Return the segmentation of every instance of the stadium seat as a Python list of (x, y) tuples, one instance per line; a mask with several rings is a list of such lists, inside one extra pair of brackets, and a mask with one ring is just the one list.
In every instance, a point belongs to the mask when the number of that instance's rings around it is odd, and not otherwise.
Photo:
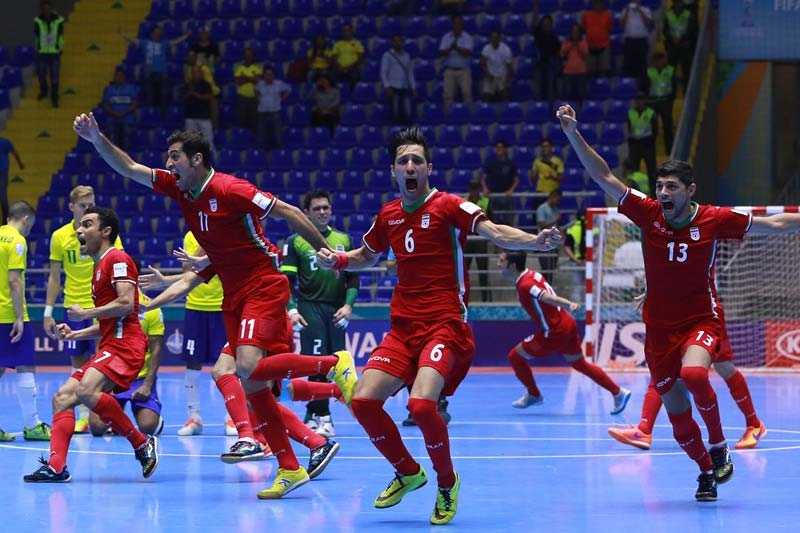
[[(386, 38), (391, 37), (391, 33), (387, 34), (382, 31), (379, 32), (376, 21), (376, 18), (364, 16), (355, 17), (352, 22), (354, 33), (357, 39), (365, 39), (380, 34), (380, 36)], [(335, 35), (339, 35), (338, 31)]]
[(533, 147), (537, 147), (541, 144), (543, 137), (542, 128), (535, 124), (523, 124), (520, 129), (520, 132), (517, 144), (521, 146)]
[(624, 126), (616, 123), (605, 123), (602, 128), (599, 140), (603, 145), (619, 145), (625, 143), (625, 135)]
[(378, 191), (373, 186), (369, 190), (365, 191), (360, 194), (359, 203), (359, 212), (366, 214), (376, 214), (383, 205), (383, 193)]
[(536, 124), (544, 123), (550, 121), (554, 114), (550, 109), (547, 102), (536, 101), (529, 103), (525, 115), (525, 122)]
[(182, 237), (181, 232), (181, 217), (167, 215), (158, 217), (156, 224), (156, 231), (162, 239), (176, 239)]
[[(241, 18), (233, 20), (233, 34), (236, 39), (254, 39), (256, 35), (255, 22), (253, 19)], [(262, 57), (261, 60), (267, 59), (266, 57)], [(256, 54), (257, 59), (259, 59), (258, 54)]]
[(290, 13), (289, 6), (289, 0), (267, 0), (268, 11), (268, 15), (273, 18), (283, 17), (287, 17)]
[[(605, 159), (609, 167), (613, 169), (620, 165), (618, 153), (617, 146), (611, 145), (603, 145), (598, 147), (597, 151), (600, 156)], [(602, 142), (607, 142), (604, 138)]]
[(295, 54), (293, 44), (290, 37), (282, 36), (281, 38), (273, 40), (270, 45), (270, 60), (274, 62), (281, 63), (285, 61), (289, 61), (293, 59)]
[(314, 181), (314, 188), (332, 192), (339, 189), (339, 180), (336, 171), (332, 170), (321, 170), (316, 173)]
[(314, 0), (292, 0), (289, 4), (289, 14), (294, 17), (306, 17), (314, 12)]
[(317, 0), (314, 12), (317, 16), (324, 17), (330, 17), (338, 13), (338, 4), (336, 0)]
[(330, 130), (326, 127), (313, 127), (307, 129), (307, 136), (306, 147), (318, 149), (323, 149), (329, 146), (331, 142)]
[(515, 145), (517, 142), (516, 127), (511, 124), (500, 124), (495, 127), (492, 136), (492, 143), (495, 144), (501, 141), (509, 145)]
[(637, 90), (637, 84), (635, 78), (619, 78), (612, 91), (612, 97), (616, 99), (624, 99), (629, 100), (635, 97)]
[(559, 187), (564, 191), (579, 191), (585, 189), (585, 182), (583, 174), (583, 168), (567, 167), (564, 172), (564, 178)]
[(277, 34), (278, 36), (278, 25), (276, 19), (268, 18), (261, 18), (258, 22), (257, 31), (257, 35), (258, 39), (266, 41), (267, 40), (274, 39)]
[(351, 150), (349, 161), (349, 168), (364, 171), (371, 170), (375, 164), (373, 157), (372, 149), (363, 147), (359, 147)]
[(515, 124), (519, 122), (523, 116), (523, 112), (522, 107), (519, 102), (508, 102), (500, 104), (498, 116), (498, 121), (502, 124)]
[(246, 150), (244, 160), (240, 168), (241, 168), (247, 171), (258, 172), (265, 170), (268, 166), (268, 153), (264, 150), (258, 149)]
[(35, 53), (32, 46), (17, 46), (14, 51), (11, 65), (21, 68), (32, 65), (34, 63)]
[(495, 106), (493, 103), (479, 102), (475, 104), (471, 119), (471, 124), (490, 124), (495, 122), (497, 118)]
[(344, 216), (348, 215), (356, 210), (354, 195), (349, 192), (335, 192), (332, 196), (332, 204), (335, 205), (338, 216)]
[[(311, 110), (307, 106), (301, 105), (295, 105), (292, 109), (290, 117), (290, 125), (296, 127), (306, 127), (310, 122), (311, 114)], [(342, 121), (344, 124), (344, 116)]]
[(450, 192), (458, 193), (467, 191), (470, 182), (476, 175), (473, 169), (460, 169), (460, 168), (453, 171), (450, 178), (449, 187)]
[(443, 105), (437, 102), (427, 102), (422, 104), (420, 113), (418, 115), (420, 123), (424, 125), (438, 125), (445, 122)]
[(381, 127), (370, 125), (365, 125), (360, 127), (359, 144), (363, 146), (376, 147), (382, 147), (384, 144), (384, 135)]
[(160, 237), (150, 237), (143, 240), (141, 246), (142, 255), (149, 255), (159, 257), (169, 254), (168, 253), (165, 240)]
[(51, 194), (46, 194), (39, 197), (37, 205), (37, 214), (40, 216), (36, 219), (41, 218), (43, 221), (45, 218), (57, 216), (61, 213), (60, 201), (59, 200), (60, 196), (53, 191)]
[(332, 147), (322, 153), (322, 163), (320, 168), (339, 169), (347, 167), (347, 150), (342, 148)]
[(351, 96), (353, 102), (363, 104), (370, 104), (376, 100), (375, 83), (358, 82)]
[[(115, 209), (119, 215), (125, 217), (138, 215), (141, 211), (141, 197), (137, 194), (126, 193), (124, 194), (117, 195), (117, 197)], [(98, 205), (101, 205), (98, 201)]]
[(414, 77), (417, 83), (423, 83), (434, 80), (437, 76), (433, 61), (424, 59), (417, 59), (414, 63)]
[(264, 172), (260, 181), (260, 189), (273, 192), (279, 192), (285, 189), (284, 171), (271, 169)]
[(592, 100), (605, 100), (610, 97), (611, 93), (610, 82), (608, 78), (590, 78), (588, 92), (588, 98)]
[(490, 144), (490, 140), (487, 128), (484, 126), (475, 125), (477, 126), (469, 126), (466, 133), (464, 142), (468, 146), (479, 148), (485, 147)]
[(218, 167), (226, 172), (235, 173), (240, 169), (242, 164), (241, 157), (241, 151), (237, 149), (222, 149), (218, 151), (216, 159)]
[(437, 169), (445, 170), (457, 167), (455, 166), (463, 167), (462, 163), (456, 166), (453, 154), (454, 150), (450, 148), (434, 148), (431, 155), (431, 162), (435, 165)]
[(58, 195), (65, 195), (69, 193), (74, 186), (73, 184), (72, 175), (64, 172), (60, 172), (52, 175), (49, 192)]
[(460, 147), (463, 143), (462, 128), (459, 126), (444, 125), (439, 128), (439, 132), (436, 141), (436, 146), (441, 147)]
[(457, 165), (452, 165), (463, 168), (470, 169), (474, 169), (481, 168), (483, 165), (480, 149), (471, 147), (462, 147), (459, 151)]
[(221, 0), (219, 12), (219, 17), (231, 19), (236, 18), (243, 16), (242, 4), (241, 0)]
[(293, 151), (288, 149), (279, 149), (272, 151), (269, 164), (269, 169), (280, 171), (288, 171), (294, 169), (294, 162)]
[(465, 124), (470, 121), (470, 117), (471, 113), (468, 105), (464, 103), (453, 103), (447, 111), (446, 110), (444, 121), (449, 124)]
[(364, 234), (369, 229), (372, 224), (372, 215), (366, 213), (361, 212), (357, 213), (350, 215), (348, 227), (348, 232), (356, 234), (357, 233)]
[(364, 106), (356, 104), (351, 104), (346, 107), (341, 119), (341, 124), (347, 126), (359, 126), (367, 122), (365, 108)]
[(320, 153), (317, 149), (303, 148), (305, 149), (296, 150), (295, 168), (299, 170), (314, 171), (320, 168)]
[(295, 170), (288, 173), (286, 189), (287, 191), (302, 195), (311, 190), (311, 176), (310, 172), (302, 170)]
[(583, 103), (580, 114), (580, 119), (582, 123), (592, 124), (604, 121), (604, 112), (602, 103), (592, 100), (588, 100)]
[(612, 100), (609, 106), (608, 112), (605, 119), (610, 122), (619, 123), (623, 123), (627, 122), (628, 116), (628, 112), (631, 106), (629, 102), (625, 100)]
[(517, 36), (531, 33), (531, 28), (529, 27), (524, 15), (520, 14), (512, 14), (507, 16), (503, 30), (503, 33), (508, 36)]

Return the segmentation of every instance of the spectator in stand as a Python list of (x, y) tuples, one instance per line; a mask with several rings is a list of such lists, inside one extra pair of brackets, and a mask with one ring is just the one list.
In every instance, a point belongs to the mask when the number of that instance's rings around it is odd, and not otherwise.
[(282, 147), (282, 125), (281, 120), (282, 104), (290, 93), (291, 87), (283, 81), (276, 79), (274, 69), (268, 65), (263, 71), (263, 78), (255, 85), (255, 91), (258, 97), (258, 117), (257, 140), (258, 146), (267, 150)]
[(628, 159), (623, 161), (623, 183), (630, 187), (643, 193), (647, 196), (650, 196), (649, 177), (644, 173), (640, 171), (638, 166), (634, 166), (632, 162)]
[(308, 67), (311, 79), (316, 79), (321, 75), (330, 75), (333, 63), (333, 53), (331, 49), (328, 45), (328, 41), (325, 34), (320, 33), (316, 35), (313, 43), (307, 54)]
[(193, 79), (193, 70), (198, 66), (203, 74), (203, 79), (211, 86), (213, 97), (211, 100), (211, 115), (212, 125), (214, 128), (218, 127), (218, 98), (221, 92), (220, 88), (215, 82), (212, 69), (207, 65), (200, 62), (197, 55), (193, 50), (189, 50), (184, 65), (184, 83), (187, 84), (191, 83)]
[(201, 132), (209, 143), (212, 156), (215, 152), (213, 138), (212, 105), (214, 98), (212, 85), (204, 78), (203, 66), (194, 65), (191, 80), (186, 84), (184, 97), (185, 107), (185, 130), (195, 130)]
[(611, 60), (610, 39), (613, 21), (611, 13), (605, 6), (604, 0), (593, 0), (593, 6), (591, 10), (586, 10), (582, 19), (582, 27), (585, 33), (589, 50), (589, 55), (587, 59), (587, 73), (591, 76), (608, 76), (611, 69)]
[(673, 125), (673, 107), (677, 84), (674, 67), (668, 63), (666, 55), (660, 51), (653, 54), (653, 66), (649, 67), (647, 73), (646, 86), (650, 101), (650, 105), (660, 118), (664, 132), (664, 144), (666, 153), (670, 154), (674, 138)]
[(311, 92), (309, 96), (313, 103), (311, 118), (311, 125), (329, 127), (332, 138), (340, 118), (340, 112), (341, 94), (339, 89), (331, 83), (330, 77), (323, 75), (317, 79), (315, 87)]
[[(34, 28), (36, 59), (36, 69), (40, 88), (38, 100), (46, 98), (49, 92), (53, 108), (59, 106), (60, 57), (64, 47), (64, 19), (56, 12), (51, 9), (50, 1), (43, 1), (40, 5), (40, 13), (34, 20)], [(49, 89), (47, 81), (49, 73), (50, 83)]]
[(401, 34), (397, 33), (392, 36), (392, 47), (384, 53), (381, 60), (380, 71), (381, 81), (385, 91), (393, 124), (407, 125), (411, 123), (412, 115), (412, 98), (416, 97), (416, 87), (413, 68), (413, 61), (408, 52), (404, 50), (404, 39)]
[(539, 98), (552, 104), (556, 96), (556, 85), (560, 70), (560, 55), (561, 43), (554, 30), (553, 18), (549, 15), (544, 15), (536, 24), (534, 32), (535, 42), (539, 55)]
[(628, 139), (629, 159), (633, 167), (638, 169), (643, 158), (650, 181), (650, 190), (655, 192), (656, 154), (655, 140), (657, 136), (657, 117), (654, 109), (648, 106), (646, 93), (638, 92), (634, 100), (633, 105), (628, 112)]
[(499, 195), (490, 197), (493, 210), (495, 223), (511, 225), (514, 213), (513, 194), (520, 182), (519, 173), (516, 163), (508, 155), (507, 144), (501, 140), (495, 144), (495, 157), (489, 160), (484, 166), (481, 181), (484, 196), (492, 194)]
[(649, 38), (650, 30), (653, 26), (653, 18), (650, 9), (641, 5), (641, 0), (632, 0), (623, 10), (621, 22), (624, 29), (623, 36), (623, 75), (630, 77), (635, 77), (638, 83), (643, 83), (646, 75), (647, 62), (649, 55)]
[(2, 225), (6, 225), (8, 220), (9, 206), (8, 196), (9, 174), (9, 164), (10, 160), (9, 155), (13, 155), (20, 169), (24, 169), (25, 167), (18, 153), (10, 140), (4, 137), (0, 136), (0, 208), (2, 211)]
[(536, 158), (532, 166), (529, 178), (532, 185), (535, 185), (536, 191), (543, 193), (549, 193), (559, 188), (564, 176), (564, 164), (560, 157), (553, 154), (553, 145), (549, 138), (544, 138), (541, 143), (540, 148), (540, 156)]
[[(540, 229), (544, 229), (552, 227), (558, 227), (561, 216), (560, 203), (562, 196), (561, 190), (557, 188), (551, 191), (548, 196), (546, 201), (540, 204), (536, 210), (537, 224)], [(540, 265), (540, 272), (547, 278), (548, 282), (552, 283), (554, 273), (557, 267), (558, 261), (558, 249), (546, 252), (538, 257)]]
[(497, 31), (493, 31), (490, 36), (490, 41), (482, 48), (480, 61), (483, 74), (481, 92), (482, 99), (489, 101), (505, 101), (509, 99), (511, 82), (513, 77), (513, 58), (511, 50), (506, 43), (501, 42), (501, 34)]
[(254, 134), (256, 131), (258, 102), (255, 92), (255, 85), (261, 78), (263, 71), (261, 64), (255, 63), (255, 56), (252, 48), (248, 47), (244, 49), (242, 62), (236, 65), (234, 72), (237, 89), (237, 119), (239, 127), (250, 129)]
[[(488, 264), (488, 241), (482, 238), (474, 237), (468, 237), (464, 251), (465, 255), (467, 268), (470, 269), (474, 261), (478, 269), (479, 282), (482, 289), (481, 293), (482, 301), (487, 302), (492, 301), (491, 291), (488, 289), (489, 285)], [(492, 220), (491, 205), (490, 199), (482, 194), (482, 186), (481, 181), (474, 179), (469, 182), (468, 189), (468, 193), (464, 199), (480, 207), (489, 219)]]
[(169, 92), (167, 75), (170, 51), (170, 47), (185, 41), (191, 34), (187, 32), (183, 35), (168, 41), (163, 41), (163, 30), (157, 26), (151, 30), (149, 39), (140, 39), (129, 36), (119, 30), (120, 35), (128, 42), (142, 47), (144, 54), (144, 105), (158, 107), (163, 117), (166, 113), (167, 102)]
[(586, 88), (587, 59), (589, 55), (589, 48), (586, 39), (583, 37), (581, 28), (578, 24), (574, 24), (571, 29), (569, 38), (562, 43), (560, 54), (563, 61), (564, 87), (562, 96), (567, 99), (582, 103), (585, 98)]
[(664, 44), (670, 65), (674, 67), (680, 65), (682, 85), (685, 93), (688, 82), (691, 67), (693, 51), (693, 37), (691, 13), (685, 6), (683, 0), (673, 0), (671, 8), (665, 12), (664, 36)]
[(463, 17), (455, 14), (452, 18), (452, 30), (442, 37), (439, 48), (439, 55), (444, 57), (443, 76), (443, 97), (445, 105), (449, 106), (454, 100), (456, 84), (458, 85), (463, 101), (468, 104), (472, 104), (472, 93), (471, 58), (474, 46), (474, 40), (468, 33), (463, 30), (464, 26)]
[(220, 55), (220, 50), (218, 44), (211, 39), (209, 27), (202, 27), (199, 31), (199, 36), (198, 41), (191, 46), (190, 50), (196, 54), (199, 63), (208, 67), (213, 72), (214, 67), (218, 63)]
[(351, 90), (360, 79), (361, 69), (364, 58), (365, 49), (361, 42), (354, 38), (353, 33), (353, 27), (349, 24), (345, 24), (342, 28), (342, 38), (334, 43), (332, 51), (332, 55), (334, 67), (337, 79), (339, 83), (345, 82), (349, 83)]
[(125, 69), (117, 68), (112, 82), (105, 88), (102, 101), (104, 110), (108, 117), (108, 124), (112, 139), (114, 143), (124, 149), (131, 129), (135, 122), (135, 112), (137, 108), (139, 89), (134, 85), (127, 82)]

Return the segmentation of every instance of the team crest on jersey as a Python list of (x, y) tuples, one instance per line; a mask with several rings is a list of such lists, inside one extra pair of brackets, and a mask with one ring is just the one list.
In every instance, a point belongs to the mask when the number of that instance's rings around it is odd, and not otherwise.
[(427, 214), (427, 213), (422, 215), (421, 222), (421, 228), (425, 229), (430, 227), (430, 214)]
[(218, 207), (217, 198), (213, 198), (209, 200), (209, 205), (211, 212), (217, 212)]
[(96, 280), (99, 281), (101, 277), (101, 272), (99, 269), (96, 274)]
[(694, 241), (699, 241), (700, 239), (700, 232), (699, 227), (695, 226), (694, 227), (690, 227), (690, 238)]

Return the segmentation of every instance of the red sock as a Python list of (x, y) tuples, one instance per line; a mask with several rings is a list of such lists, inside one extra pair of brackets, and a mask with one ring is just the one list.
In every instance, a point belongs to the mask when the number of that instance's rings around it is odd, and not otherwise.
[(262, 430), (263, 430), (265, 424), (259, 421), (256, 416), (254, 411), (248, 405), (248, 414), (250, 425), (253, 430), (254, 438), (258, 442), (263, 446), (267, 446), (267, 442)]
[(297, 470), (300, 466), (289, 442), (285, 426), (278, 405), (270, 388), (265, 388), (247, 396), (258, 420), (264, 422), (262, 430), (269, 446), (276, 458), (280, 468), (291, 470)]
[(72, 408), (55, 413), (52, 420), (49, 465), (56, 473), (61, 473), (66, 465), (66, 459), (70, 441), (74, 432), (75, 418), (74, 412)]
[(103, 392), (92, 410), (96, 414), (118, 434), (126, 437), (135, 449), (140, 447), (147, 441), (147, 437), (136, 428), (113, 396)]
[(450, 488), (454, 486), (456, 480), (451, 457), (449, 437), (447, 427), (438, 411), (438, 405), (437, 401), (418, 398), (409, 398), (408, 407), (410, 413), (423, 435), (428, 453), (432, 461), (434, 469), (437, 473), (438, 486), (442, 488)]
[(515, 346), (509, 353), (508, 358), (513, 370), (518, 380), (526, 387), (528, 394), (535, 396), (540, 396), (541, 394), (537, 386), (531, 370), (530, 366), (523, 356), (519, 354)]
[(700, 429), (698, 425), (692, 417), (690, 407), (686, 412), (679, 414), (668, 414), (673, 427), (673, 434), (675, 439), (688, 456), (695, 461), (703, 472), (707, 472), (713, 470), (713, 465), (711, 457), (703, 443)]
[(327, 440), (324, 436), (317, 434), (308, 427), (303, 422), (296, 414), (296, 413), (283, 404), (278, 403), (278, 407), (281, 413), (285, 427), (286, 427), (289, 437), (297, 442), (310, 449), (316, 448), (325, 444)]
[(756, 413), (746, 380), (743, 374), (737, 370), (726, 382), (732, 397), (745, 417), (747, 426), (758, 428), (762, 424)]
[(709, 437), (709, 443), (713, 445), (721, 442), (725, 440), (722, 428), (717, 397), (710, 383), (708, 375), (708, 369), (696, 366), (682, 368), (680, 374), (681, 378), (692, 395), (699, 412), (705, 423)]
[(262, 358), (248, 378), (255, 381), (279, 380), (327, 373), (338, 361), (338, 357), (334, 355), (322, 356), (310, 356), (291, 353), (282, 353)]
[(254, 431), (249, 418), (247, 404), (246, 396), (239, 379), (235, 374), (226, 374), (216, 380), (216, 385), (221, 393), (225, 403), (226, 409), (234, 423), (240, 439), (247, 438), (251, 438), (255, 439)]
[(641, 414), (641, 419), (638, 427), (643, 433), (652, 434), (653, 428), (658, 414), (662, 406), (662, 400), (655, 387), (654, 383), (651, 379), (647, 390), (644, 397)]
[(585, 375), (614, 395), (618, 394), (620, 392), (620, 388), (608, 374), (600, 367), (588, 361), (585, 357), (582, 356), (569, 364), (576, 370)]
[(359, 398), (353, 398), (351, 405), (352, 410), (355, 417), (366, 432), (373, 444), (395, 469), (400, 475), (413, 475), (419, 472), (420, 466), (411, 455), (403, 443), (396, 425), (383, 407), (384, 401), (375, 399)]
[(340, 390), (336, 384), (331, 382), (312, 382), (302, 378), (296, 378), (291, 380), (292, 391), (292, 401), (311, 401), (323, 399), (335, 398), (340, 400), (342, 396)]

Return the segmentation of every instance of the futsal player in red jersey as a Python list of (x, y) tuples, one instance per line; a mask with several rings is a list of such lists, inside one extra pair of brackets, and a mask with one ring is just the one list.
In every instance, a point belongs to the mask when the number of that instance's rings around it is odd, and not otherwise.
[(77, 231), (81, 255), (91, 256), (95, 262), (92, 280), (93, 309), (84, 309), (76, 304), (68, 307), (67, 314), (71, 320), (98, 320), (93, 326), (73, 331), (68, 324), (58, 324), (56, 331), (61, 339), (70, 340), (100, 338), (97, 353), (62, 385), (53, 398), (53, 417), (49, 459), (39, 459), (43, 466), (23, 479), (27, 482), (69, 482), (71, 477), (66, 465), (66, 457), (75, 424), (74, 407), (81, 403), (87, 406), (117, 433), (126, 437), (134, 448), (136, 458), (141, 463), (143, 476), (149, 478), (158, 466), (158, 442), (155, 436), (145, 435), (136, 429), (119, 404), (108, 392), (127, 390), (140, 372), (145, 360), (147, 340), (138, 320), (138, 272), (134, 261), (123, 251), (113, 246), (119, 231), (119, 220), (111, 209), (90, 206), (81, 219)]
[(555, 352), (561, 354), (575, 370), (582, 373), (613, 394), (614, 404), (611, 414), (615, 416), (624, 410), (631, 396), (631, 392), (621, 387), (601, 368), (587, 360), (582, 353), (581, 341), (575, 320), (569, 311), (577, 311), (581, 305), (557, 295), (553, 289), (541, 273), (526, 268), (527, 256), (524, 251), (513, 251), (500, 254), (497, 264), (504, 276), (515, 280), (519, 301), (538, 328), (535, 334), (528, 337), (518, 344), (509, 352), (508, 357), (516, 376), (527, 389), (522, 397), (512, 403), (512, 407), (521, 408), (541, 404), (543, 399), (526, 359), (548, 355)]
[[(787, 233), (800, 231), (800, 214), (783, 213), (765, 217), (757, 217), (729, 208), (697, 204), (691, 200), (696, 190), (692, 167), (686, 162), (671, 160), (660, 166), (656, 174), (655, 200), (629, 188), (612, 174), (607, 164), (586, 142), (578, 130), (575, 111), (569, 105), (558, 108), (557, 116), (569, 141), (591, 178), (619, 204), (619, 212), (627, 216), (642, 230), (647, 291), (642, 318), (646, 326), (645, 355), (652, 379), (668, 413), (676, 441), (701, 469), (695, 498), (700, 501), (714, 501), (717, 497), (717, 484), (727, 482), (735, 472), (722, 429), (716, 395), (709, 382), (708, 369), (719, 353), (725, 333), (714, 277), (716, 243), (718, 239), (741, 239), (747, 234)], [(709, 435), (710, 452), (704, 445), (699, 427), (693, 418), (687, 389), (706, 424)]]
[[(240, 439), (223, 458), (246, 458), (264, 453), (256, 442), (247, 412), (248, 399), (259, 421), (266, 422), (265, 430), (269, 446), (278, 460), (279, 468), (272, 487), (259, 492), (259, 498), (270, 499), (279, 498), (310, 480), (306, 470), (300, 466), (289, 442), (279, 408), (271, 390), (271, 380), (327, 373), (340, 387), (347, 404), (350, 400), (357, 378), (352, 356), (345, 351), (322, 357), (310, 357), (291, 353), (287, 341), (290, 332), (285, 310), (289, 297), (288, 280), (278, 269), (279, 252), (263, 233), (260, 220), (268, 216), (284, 219), (316, 248), (326, 247), (326, 241), (300, 209), (280, 201), (270, 193), (259, 190), (248, 181), (215, 171), (211, 166), (209, 142), (197, 131), (176, 132), (168, 140), (166, 170), (153, 169), (137, 163), (104, 136), (91, 113), (76, 116), (73, 127), (77, 134), (93, 144), (100, 155), (116, 172), (169, 197), (179, 205), (189, 228), (212, 263), (198, 274), (207, 281), (217, 274), (224, 290), (223, 313), (227, 339), (234, 353), (228, 375), (215, 381), (240, 432)], [(247, 399), (236, 374), (248, 380)]]
[(391, 302), (390, 331), (370, 356), (351, 403), (353, 413), (379, 451), (396, 470), (396, 476), (374, 502), (378, 509), (399, 504), (404, 495), (427, 483), (426, 471), (413, 458), (403, 443), (396, 425), (383, 408), (385, 400), (408, 384), (412, 384), (408, 408), (422, 433), (438, 479), (436, 503), (430, 521), (434, 524), (446, 524), (456, 514), (460, 479), (453, 468), (446, 425), (436, 408), (440, 393), (452, 395), (469, 370), (474, 354), (473, 334), (467, 322), (468, 275), (463, 253), (467, 234), (476, 233), (504, 248), (516, 249), (549, 250), (559, 245), (561, 236), (557, 229), (548, 229), (535, 236), (511, 227), (493, 224), (478, 206), (457, 196), (431, 189), (428, 179), (432, 171), (430, 149), (418, 128), (399, 131), (389, 144), (390, 170), (398, 184), (401, 197), (383, 205), (359, 249), (346, 252), (318, 251), (318, 262), (322, 267), (338, 270), (358, 270), (372, 266), (379, 260), (381, 253), (391, 247), (396, 255), (399, 280)]

